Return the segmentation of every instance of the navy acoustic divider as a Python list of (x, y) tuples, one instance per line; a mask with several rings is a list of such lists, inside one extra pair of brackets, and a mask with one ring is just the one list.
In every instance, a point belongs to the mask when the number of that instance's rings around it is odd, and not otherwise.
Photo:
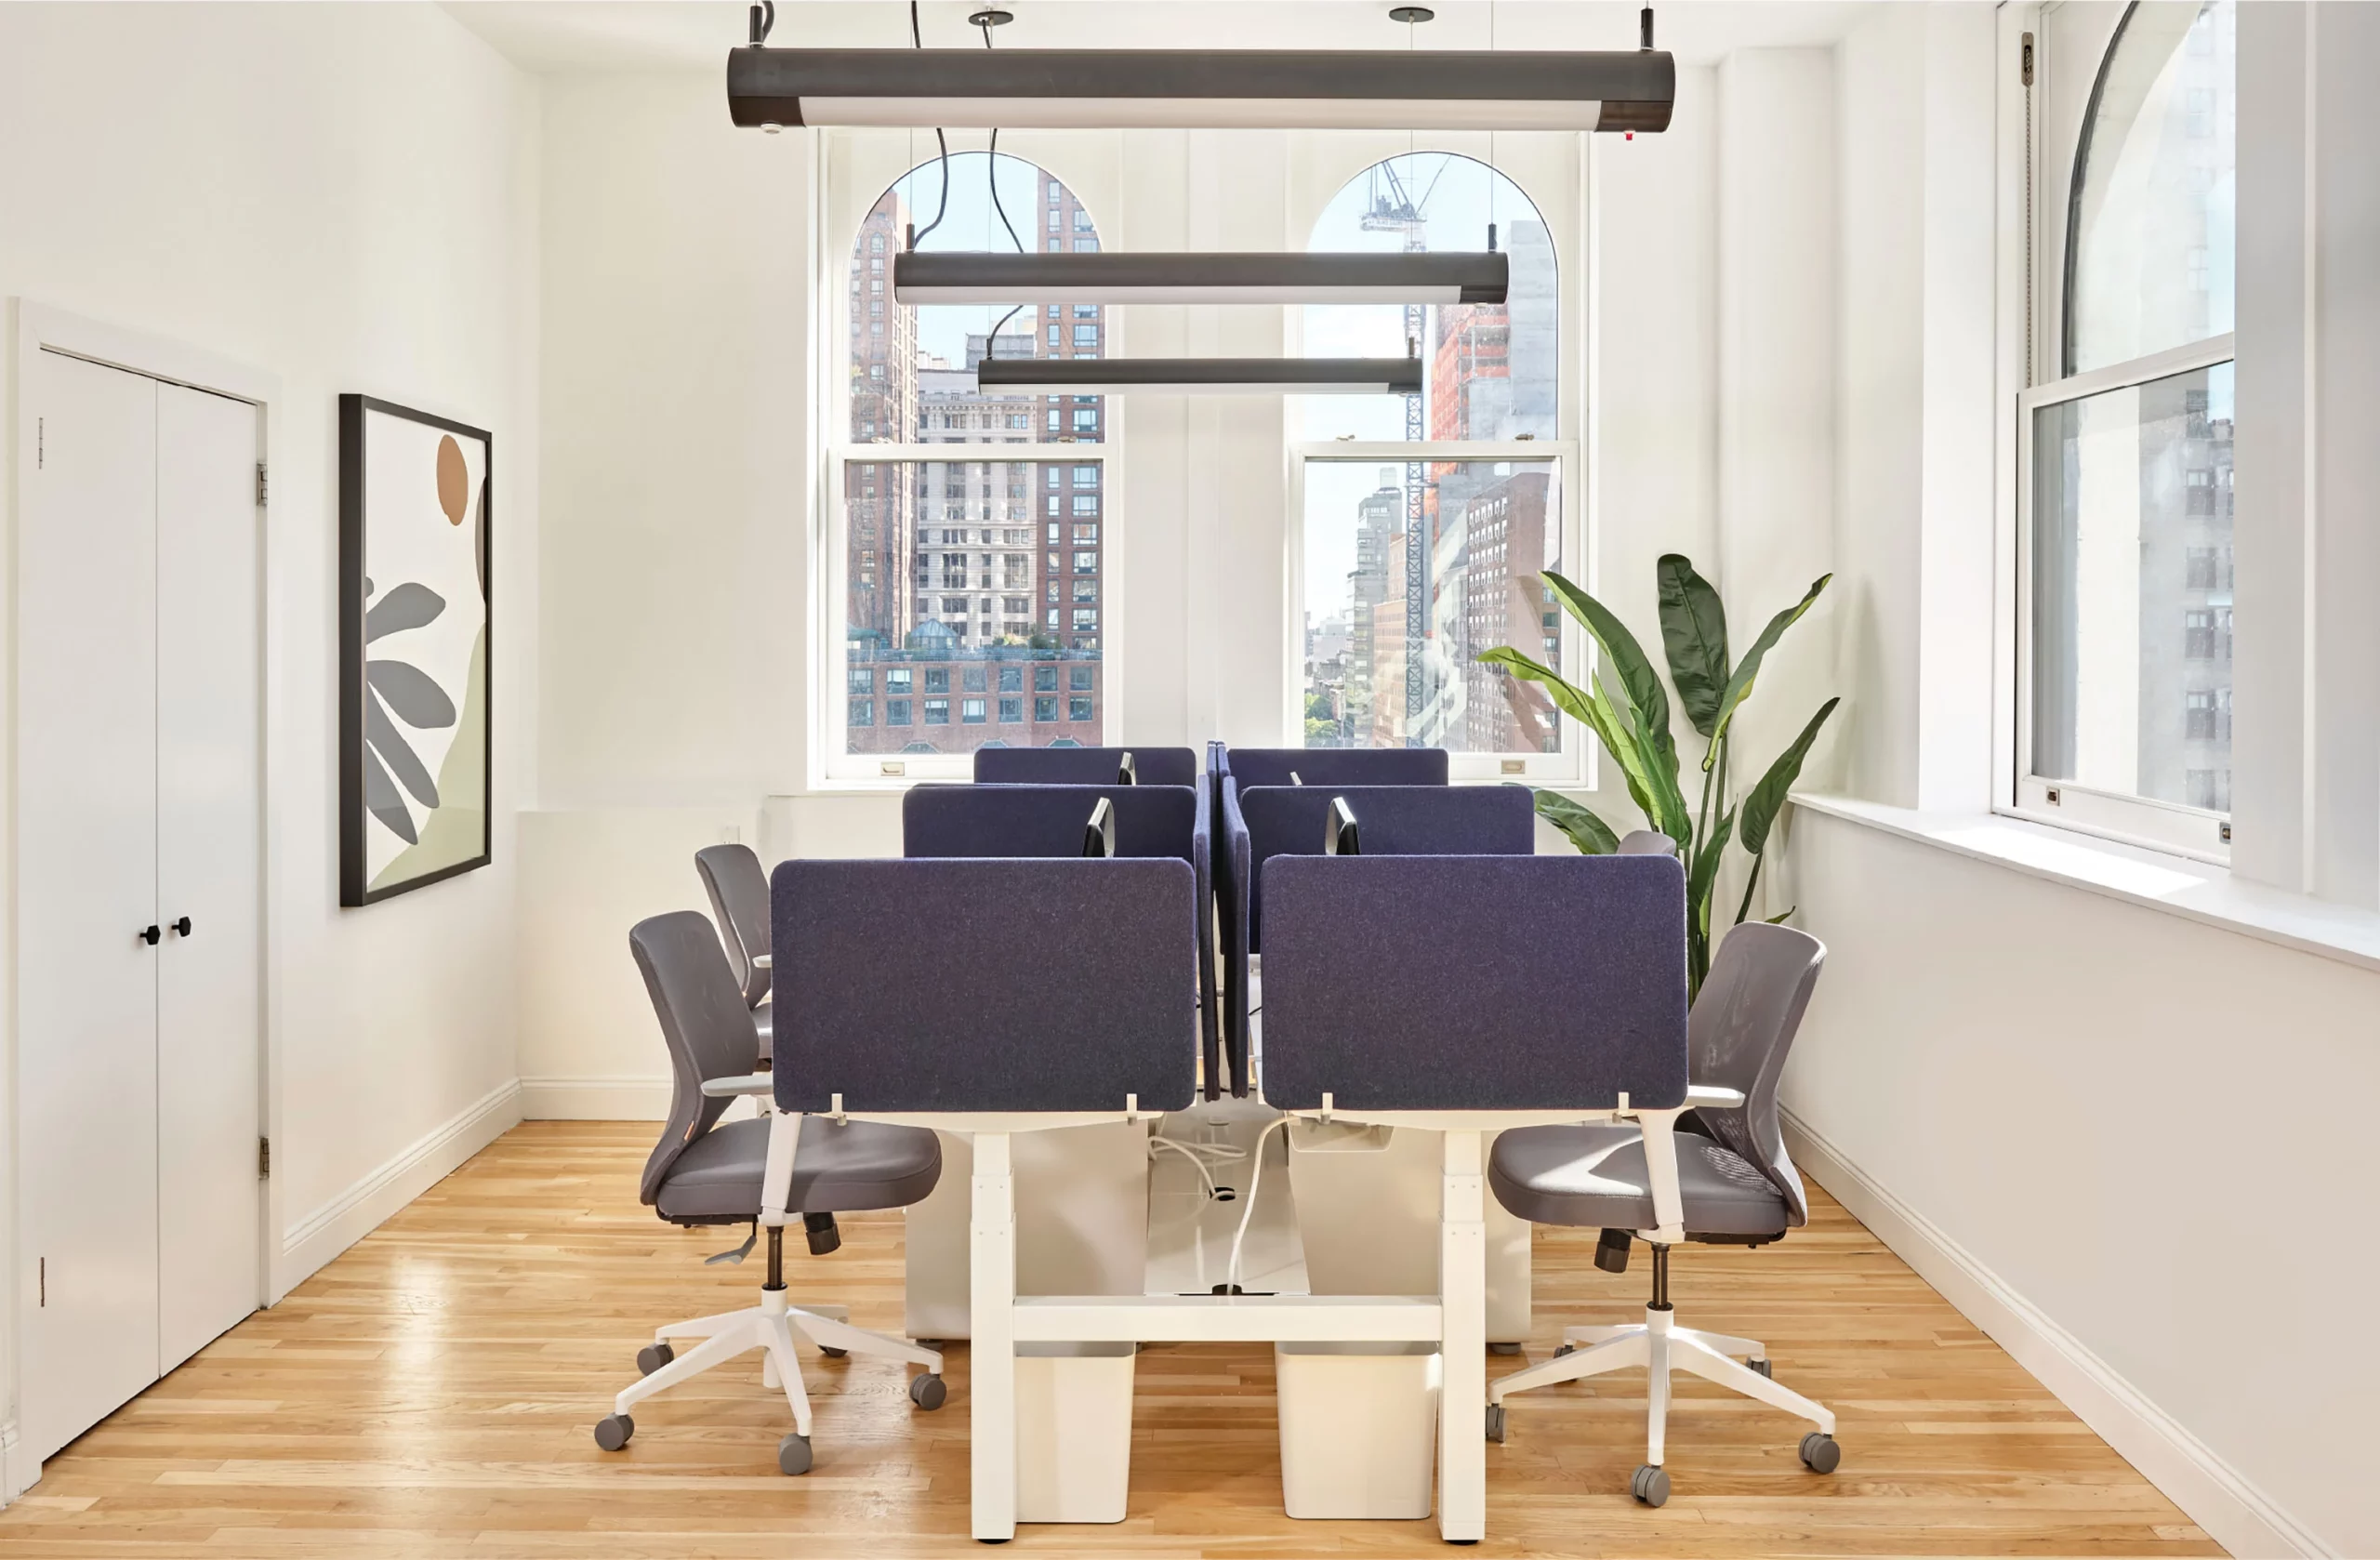
[(1336, 749), (1332, 748), (1235, 748), (1228, 750), (1228, 772), (1245, 790), (1262, 787), (1290, 786), (1293, 771), (1303, 786), (1447, 786), (1449, 775), (1448, 752), (1441, 748)]
[(1647, 856), (1381, 856), (1278, 858), (1267, 871), (1270, 927), (1264, 960), (1265, 1100), (1279, 1109), (1319, 1108), (1326, 1091), (1342, 1110), (1609, 1109), (1623, 1091), (1637, 1106), (1673, 1108), (1686, 1100), (1687, 1015), (1683, 871), (1673, 859)]
[(1333, 798), (1343, 798), (1357, 820), (1364, 855), (1527, 855), (1535, 852), (1534, 798), (1527, 787), (1515, 786), (1452, 787), (1394, 786), (1308, 786), (1241, 787), (1236, 800), (1250, 839), (1253, 873), (1246, 899), (1250, 946), (1255, 952), (1264, 951), (1267, 861), (1278, 856), (1322, 855), (1328, 810)]
[(1197, 899), (1197, 989), (1201, 999), (1203, 1048), (1211, 1091), (1219, 1079), (1223, 1016), (1214, 959), (1211, 824), (1206, 788), (1198, 785), (1038, 785), (999, 784), (914, 786), (903, 798), (904, 855), (909, 858), (1022, 858), (1078, 857), (1082, 853), (1085, 824), (1095, 802), (1104, 797), (1114, 808), (1118, 859), (1176, 858), (1194, 868)]
[(779, 864), (772, 879), (774, 961), (778, 994), (773, 1052), (775, 1101), (786, 1111), (826, 1112), (838, 1093), (851, 1111), (1113, 1111), (1136, 1095), (1141, 1110), (1185, 1109), (1195, 1101), (1197, 881), (1189, 864), (1174, 860), (793, 860)]
[(1103, 785), (1117, 782), (1122, 755), (1131, 753), (1138, 785), (1193, 786), (1198, 782), (1197, 756), (1188, 747), (1143, 747), (1117, 746), (1089, 747), (985, 747), (974, 751), (972, 776), (976, 783), (1082, 785)]

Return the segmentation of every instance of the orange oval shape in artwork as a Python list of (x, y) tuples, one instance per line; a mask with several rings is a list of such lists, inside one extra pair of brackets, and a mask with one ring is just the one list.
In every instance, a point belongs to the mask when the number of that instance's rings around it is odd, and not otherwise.
[(468, 471), (463, 455), (456, 440), (450, 435), (442, 437), (437, 451), (437, 483), (440, 505), (451, 524), (461, 525), (468, 511)]

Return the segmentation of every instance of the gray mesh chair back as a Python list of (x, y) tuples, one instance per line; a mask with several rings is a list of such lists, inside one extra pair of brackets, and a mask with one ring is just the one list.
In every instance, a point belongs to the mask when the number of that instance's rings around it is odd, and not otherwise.
[(756, 853), (747, 846), (739, 843), (707, 846), (696, 852), (696, 866), (719, 924), (719, 936), (726, 949), (731, 974), (741, 988), (747, 1007), (757, 1006), (771, 991), (771, 972), (754, 961), (770, 947), (770, 914), (768, 879)]
[(1824, 945), (1807, 933), (1789, 927), (1748, 922), (1727, 932), (1694, 1003), (1689, 1022), (1690, 1071), (1694, 1082), (1736, 1090), (1746, 1095), (1746, 1104), (1730, 1110), (1696, 1109), (1704, 1128), (1726, 1148), (1765, 1173), (1786, 1198), (1793, 1228), (1807, 1223), (1806, 1195), (1781, 1137), (1778, 1091), (1781, 1073), (1825, 957)]
[(707, 1079), (750, 1075), (759, 1064), (757, 1032), (711, 923), (697, 911), (675, 911), (639, 921), (629, 932), (631, 951), (653, 1002), (672, 1064), (672, 1097), (668, 1118), (642, 1175), (640, 1196), (647, 1206), (654, 1203), (670, 1169), (686, 1149), (715, 1126), (732, 1100), (704, 1098), (700, 1088)]
[(1677, 853), (1676, 842), (1667, 835), (1654, 830), (1642, 829), (1633, 831), (1619, 839), (1615, 853), (1621, 855), (1655, 855), (1675, 857)]

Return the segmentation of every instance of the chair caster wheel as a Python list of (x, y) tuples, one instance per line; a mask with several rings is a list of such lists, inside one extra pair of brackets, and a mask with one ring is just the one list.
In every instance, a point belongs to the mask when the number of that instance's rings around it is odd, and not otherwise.
[(823, 1345), (819, 1345), (819, 1351), (824, 1357), (830, 1358), (840, 1358), (847, 1357), (849, 1351), (843, 1348)]
[(1814, 1432), (1804, 1435), (1799, 1447), (1800, 1458), (1811, 1471), (1823, 1474), (1833, 1473), (1840, 1465), (1841, 1454), (1839, 1446), (1831, 1436), (1822, 1433)]
[(1499, 1444), (1505, 1443), (1507, 1436), (1506, 1407), (1500, 1403), (1492, 1403), (1487, 1406), (1485, 1430), (1487, 1440)]
[(1659, 1466), (1647, 1464), (1639, 1467), (1632, 1478), (1631, 1493), (1639, 1501), (1647, 1506), (1657, 1508), (1665, 1504), (1671, 1494), (1671, 1482), (1665, 1471)]
[(807, 1474), (813, 1466), (813, 1455), (810, 1438), (797, 1434), (788, 1434), (780, 1442), (777, 1460), (781, 1474), (790, 1476)]
[(634, 1422), (629, 1415), (611, 1415), (600, 1421), (594, 1430), (594, 1438), (601, 1450), (616, 1451), (625, 1448), (634, 1432)]
[(1764, 1357), (1749, 1360), (1747, 1364), (1750, 1369), (1765, 1378), (1773, 1378), (1773, 1368), (1771, 1361)]
[(910, 1397), (919, 1408), (930, 1411), (940, 1408), (946, 1400), (947, 1393), (946, 1383), (939, 1374), (926, 1374), (912, 1378), (908, 1389)]
[(1524, 1345), (1515, 1342), (1492, 1342), (1488, 1344), (1488, 1352), (1492, 1355), (1509, 1356), (1521, 1355)]
[(1576, 1352), (1576, 1346), (1565, 1342), (1554, 1350), (1552, 1357), (1556, 1358), (1564, 1357)]
[(672, 1362), (675, 1356), (673, 1346), (664, 1342), (649, 1345), (640, 1351), (637, 1357), (637, 1364), (641, 1374), (649, 1376)]

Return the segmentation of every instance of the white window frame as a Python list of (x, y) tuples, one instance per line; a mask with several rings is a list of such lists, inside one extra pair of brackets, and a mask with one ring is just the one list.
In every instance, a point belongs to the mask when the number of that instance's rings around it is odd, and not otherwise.
[[(987, 438), (912, 443), (864, 442), (853, 438), (848, 376), (853, 275), (861, 274), (859, 232), (874, 205), (893, 181), (934, 161), (932, 152), (887, 155), (904, 141), (895, 132), (833, 130), (816, 137), (813, 172), (824, 351), (813, 355), (822, 369), (813, 381), (824, 469), (815, 490), (822, 508), (811, 538), (813, 601), (808, 708), (809, 787), (815, 791), (899, 792), (919, 782), (972, 779), (972, 752), (846, 754), (848, 563), (846, 483), (851, 463), (1042, 462), (1101, 466), (1102, 522), (1117, 521), (1117, 462), (1129, 418), (1118, 396), (1102, 398), (1098, 442), (1046, 439), (1044, 430), (986, 430)], [(1124, 667), (1105, 599), (1099, 628), (1103, 743), (1122, 731)], [(1097, 178), (1067, 178), (1037, 152), (1002, 151), (1038, 169), (1041, 182), (1068, 189), (1087, 212), (1104, 187)], [(1129, 525), (1103, 535), (1104, 575), (1119, 578)], [(1047, 489), (1029, 484), (1025, 520), (1039, 552), (1044, 517), (1033, 510), (1032, 498)], [(1117, 311), (1105, 317), (1107, 341), (1121, 350), (1130, 334)], [(882, 186), (860, 188), (894, 163), (901, 165)], [(923, 693), (919, 687), (913, 727), (922, 730)], [(987, 150), (968, 145), (953, 148), (953, 155)], [(1043, 603), (1035, 600), (1035, 624), (1040, 627)], [(1025, 310), (1019, 319), (1032, 322), (1038, 311)], [(914, 577), (900, 584), (914, 595)]]
[(2036, 775), (2031, 763), (2032, 732), (2033, 608), (2032, 568), (2036, 413), (2043, 409), (2232, 362), (2234, 336), (2228, 334), (2027, 389), (2018, 397), (2016, 540), (2016, 760), (2013, 792), (1998, 810), (2018, 817), (2212, 862), (2228, 862), (2229, 815), (2153, 799), (2096, 789), (2073, 781)]
[[(2082, 121), (2046, 122), (2050, 73), (2066, 68), (2051, 56), (2045, 5), (2007, 6), (2002, 13), (2003, 190), (2016, 224), (2003, 235), (2002, 257), (2016, 277), (2030, 279), (2029, 304), (2011, 298), (2003, 333), (2003, 382), (2015, 388), (2002, 469), (2012, 473), (2010, 496), (1997, 506), (2003, 528), (1999, 543), (2003, 586), (2001, 664), (2007, 694), (1997, 711), (2001, 734), (1992, 809), (1998, 813), (2217, 865), (2229, 864), (2231, 815), (2099, 788), (2032, 773), (2033, 518), (2036, 415), (2041, 409), (2234, 361), (2234, 336), (2228, 333), (2062, 378), (2066, 231)], [(2036, 92), (2030, 107), (2034, 140), (2028, 148), (2021, 130), (2028, 113), (2019, 51), (2028, 33), (2035, 40)], [(2084, 74), (2096, 81), (2114, 43), (2122, 5), (2111, 6)], [(2089, 93), (2068, 98), (2087, 114)]]
[[(1310, 463), (1321, 461), (1378, 466), (1384, 464), (1514, 461), (1553, 465), (1561, 503), (1562, 555), (1566, 560), (1584, 557), (1583, 506), (1572, 484), (1581, 467), (1578, 443), (1566, 440), (1371, 442), (1342, 440), (1291, 444), (1289, 451), (1289, 498), (1286, 516), (1288, 600), (1294, 604), (1285, 627), (1284, 731), (1291, 734), (1290, 746), (1302, 746), (1306, 680), (1298, 672), (1305, 662), (1305, 471)], [(1560, 723), (1565, 749), (1558, 753), (1469, 753), (1448, 749), (1449, 777), (1456, 782), (1515, 781), (1570, 789), (1590, 786), (1588, 746), (1593, 734), (1565, 717)], [(1565, 615), (1558, 671), (1576, 683), (1588, 665), (1581, 646), (1586, 638)]]

